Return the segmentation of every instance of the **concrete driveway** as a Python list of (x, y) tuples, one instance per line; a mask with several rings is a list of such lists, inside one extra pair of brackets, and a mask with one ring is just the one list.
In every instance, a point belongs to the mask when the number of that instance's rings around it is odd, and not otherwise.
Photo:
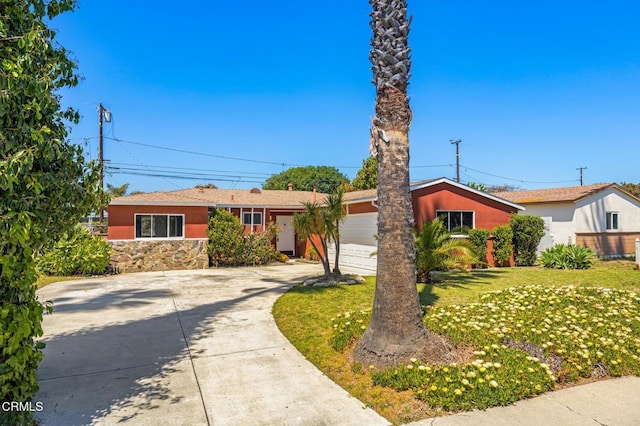
[(54, 300), (55, 312), (44, 319), (45, 358), (38, 371), (40, 390), (34, 400), (43, 402), (44, 410), (35, 415), (43, 425), (113, 424), (125, 422), (138, 425), (339, 425), (372, 425), (388, 423), (322, 374), (293, 348), (275, 326), (270, 310), (274, 301), (293, 285), (322, 272), (318, 265), (299, 264), (264, 267), (142, 273), (88, 280), (60, 282), (39, 290), (41, 300)]

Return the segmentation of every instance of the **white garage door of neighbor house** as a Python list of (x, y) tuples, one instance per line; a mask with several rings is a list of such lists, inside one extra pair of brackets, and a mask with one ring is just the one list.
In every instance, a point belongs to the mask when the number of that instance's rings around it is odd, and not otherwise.
[(276, 216), (276, 222), (277, 226), (282, 230), (278, 235), (276, 245), (276, 249), (281, 252), (291, 252), (291, 254), (296, 254), (294, 253), (295, 247), (295, 234), (293, 226), (293, 216), (290, 215), (286, 216)]

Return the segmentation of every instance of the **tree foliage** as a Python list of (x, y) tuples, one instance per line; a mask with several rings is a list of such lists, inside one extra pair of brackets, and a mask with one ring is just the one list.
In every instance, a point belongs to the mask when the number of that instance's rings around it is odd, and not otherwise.
[(109, 197), (118, 197), (125, 196), (127, 193), (129, 187), (129, 183), (126, 183), (122, 185), (118, 186), (117, 186), (107, 183), (107, 187), (106, 192)]
[(627, 191), (633, 195), (639, 198), (640, 198), (640, 183), (630, 183), (622, 182), (620, 185), (623, 189)]
[(374, 156), (370, 156), (362, 161), (362, 168), (359, 170), (351, 183), (353, 190), (360, 190), (373, 189), (378, 187), (378, 159)]
[(66, 122), (78, 122), (78, 113), (72, 109), (62, 110), (57, 89), (76, 86), (75, 64), (69, 58), (66, 50), (55, 42), (55, 33), (45, 24), (61, 13), (72, 10), (75, 4), (69, 0), (3, 0), (0, 11), (0, 349), (0, 402), (31, 400), (37, 389), (35, 372), (43, 356), (41, 350), (43, 345), (36, 340), (42, 333), (42, 315), (46, 308), (36, 299), (34, 283), (36, 279), (34, 255), (47, 245), (57, 241), (62, 234), (73, 227), (81, 217), (100, 207), (102, 199), (98, 186), (98, 168), (86, 164), (80, 148), (65, 141), (67, 134)]
[(288, 190), (288, 184), (292, 184), (294, 190), (307, 191), (313, 191), (314, 187), (318, 192), (330, 194), (335, 192), (342, 183), (349, 181), (347, 177), (336, 168), (327, 166), (307, 166), (303, 167), (292, 167), (278, 174), (273, 175), (267, 179), (262, 187), (267, 190)]
[(513, 243), (516, 265), (521, 266), (533, 266), (537, 259), (537, 248), (545, 232), (544, 222), (542, 218), (538, 216), (534, 216), (518, 214), (512, 214), (510, 221), (510, 225), (513, 232)]

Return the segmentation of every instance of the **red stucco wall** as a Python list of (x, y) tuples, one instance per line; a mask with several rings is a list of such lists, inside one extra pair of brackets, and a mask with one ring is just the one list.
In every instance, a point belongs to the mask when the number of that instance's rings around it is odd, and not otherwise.
[(424, 220), (429, 221), (435, 219), (437, 210), (458, 211), (475, 211), (475, 228), (490, 230), (496, 226), (509, 223), (511, 213), (515, 213), (517, 209), (460, 188), (442, 183), (413, 191), (412, 198), (415, 222), (417, 226), (421, 226)]
[(371, 201), (367, 201), (369, 202), (357, 203), (347, 205), (347, 210), (348, 214), (356, 214), (376, 212), (378, 211), (376, 207), (372, 205)]
[(107, 238), (110, 240), (131, 240), (135, 239), (135, 232), (134, 228), (135, 214), (185, 214), (185, 238), (207, 238), (206, 232), (208, 217), (208, 208), (205, 206), (197, 206), (193, 207), (183, 206), (138, 206), (110, 205), (108, 208), (108, 233)]

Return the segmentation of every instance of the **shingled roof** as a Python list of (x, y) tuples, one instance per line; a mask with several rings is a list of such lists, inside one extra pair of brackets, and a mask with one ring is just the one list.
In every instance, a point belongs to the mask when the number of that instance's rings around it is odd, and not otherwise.
[(613, 187), (620, 189), (615, 183), (603, 183), (601, 184), (555, 188), (492, 193), (496, 196), (520, 204), (543, 203), (575, 202), (608, 188)]
[(185, 205), (196, 206), (200, 205), (213, 206), (250, 206), (292, 208), (299, 208), (303, 202), (321, 202), (325, 199), (326, 194), (309, 191), (263, 190), (256, 188), (250, 190), (240, 189), (197, 188), (192, 188), (170, 191), (143, 193), (113, 198), (110, 205)]

